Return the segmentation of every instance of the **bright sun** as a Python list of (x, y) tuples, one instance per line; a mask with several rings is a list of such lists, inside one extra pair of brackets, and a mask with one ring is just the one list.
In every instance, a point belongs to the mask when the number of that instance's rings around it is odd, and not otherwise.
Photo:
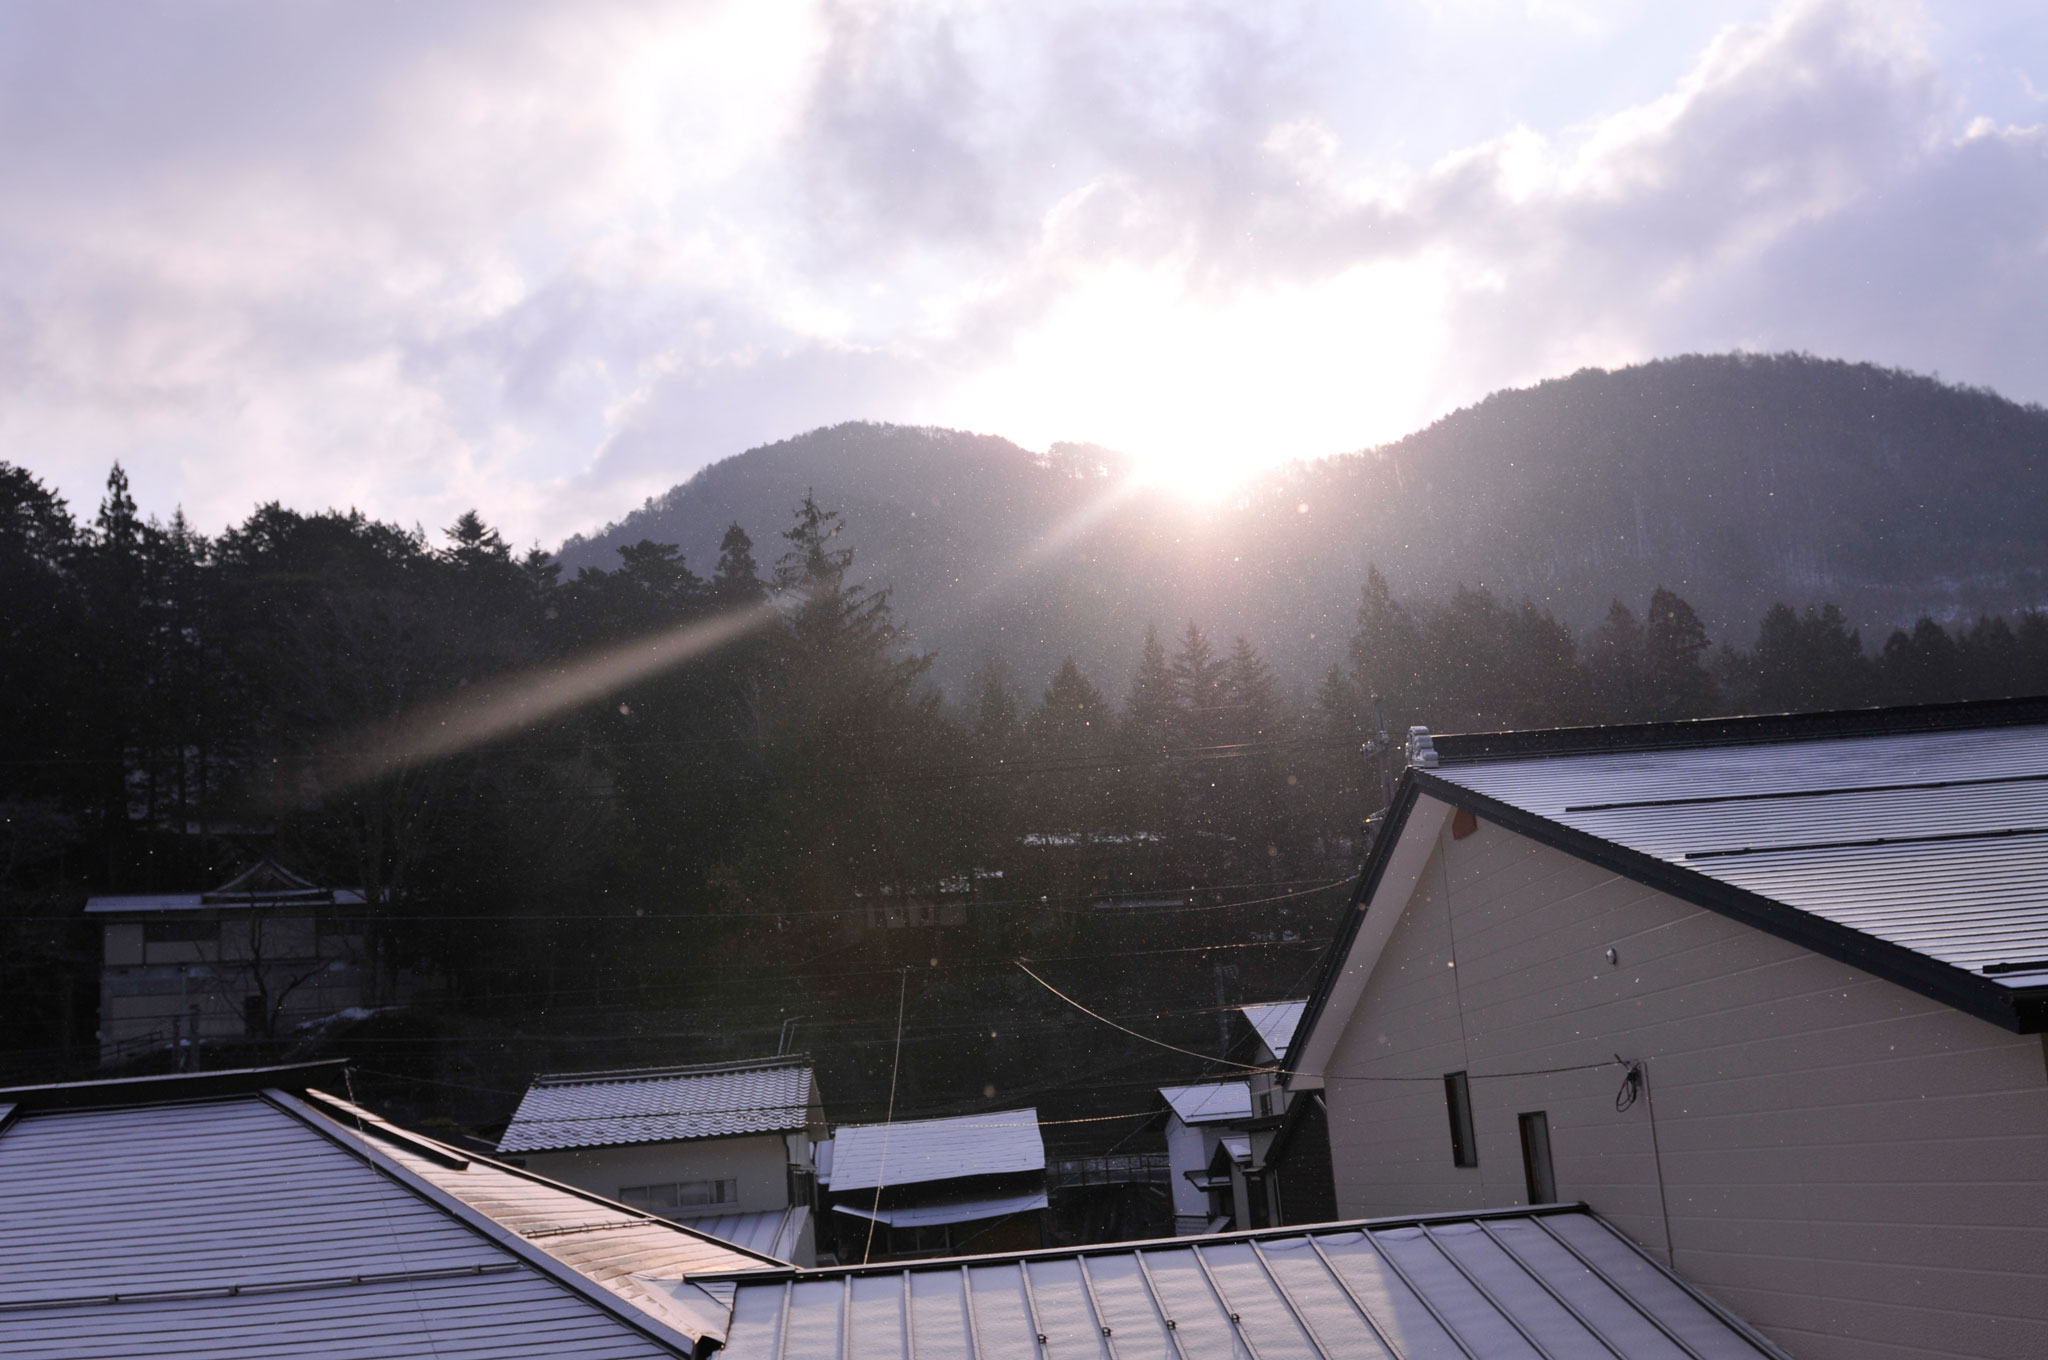
[(1258, 473), (1277, 464), (1360, 448), (1405, 434), (1428, 416), (1428, 375), (1441, 355), (1441, 281), (1428, 266), (1365, 266), (1313, 288), (1284, 286), (1254, 294), (1208, 296), (1172, 269), (1104, 269), (1084, 279), (997, 363), (965, 382), (938, 420), (996, 432), (1037, 448), (1065, 438), (1091, 441), (1132, 458), (1143, 481), (1199, 505), (1219, 504)]

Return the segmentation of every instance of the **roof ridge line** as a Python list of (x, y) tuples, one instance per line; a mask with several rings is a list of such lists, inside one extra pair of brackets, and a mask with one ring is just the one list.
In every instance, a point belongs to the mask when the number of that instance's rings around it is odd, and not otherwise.
[(529, 1087), (593, 1083), (611, 1081), (649, 1080), (671, 1077), (695, 1076), (799, 1066), (815, 1067), (810, 1053), (798, 1053), (716, 1063), (536, 1074), (529, 1080)]
[(2038, 695), (1947, 703), (1755, 715), (1730, 715), (1675, 721), (1486, 732), (1432, 734), (1433, 744), (1443, 766), (1483, 760), (1570, 754), (1617, 753), (1790, 742), (1835, 740), (1867, 736), (1922, 734), (1967, 729), (2048, 724), (2048, 697)]

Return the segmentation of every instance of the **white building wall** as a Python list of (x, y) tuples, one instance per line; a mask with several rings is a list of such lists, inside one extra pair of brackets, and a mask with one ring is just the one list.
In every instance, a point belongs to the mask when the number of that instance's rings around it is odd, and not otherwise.
[[(1445, 831), (1328, 1063), (1326, 1092), (1339, 1213), (1361, 1215), (1517, 1205), (1525, 1199), (1517, 1114), (1547, 1112), (1559, 1197), (1582, 1200), (1798, 1357), (2048, 1356), (2048, 1052), (2039, 1036), (2021, 1036), (1485, 823), (1461, 841)], [(1454, 1168), (1442, 1074), (1469, 1071), (1480, 1165)], [(1646, 1061), (1649, 1092), (1623, 1113), (1614, 1107), (1624, 1074), (1614, 1054)]]
[(790, 1207), (788, 1188), (790, 1154), (782, 1133), (522, 1154), (526, 1169), (615, 1200), (623, 1187), (671, 1182), (736, 1179), (739, 1199), (736, 1205), (703, 1206), (677, 1212), (677, 1217), (706, 1217), (719, 1214), (777, 1211)]

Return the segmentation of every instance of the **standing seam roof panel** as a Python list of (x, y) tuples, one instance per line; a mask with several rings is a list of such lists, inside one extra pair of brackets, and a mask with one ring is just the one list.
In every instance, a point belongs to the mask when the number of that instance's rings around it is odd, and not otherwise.
[[(978, 1337), (980, 1360), (1304, 1360), (1400, 1354), (1408, 1360), (1459, 1357), (1619, 1355), (1627, 1360), (1675, 1360), (1690, 1348), (1705, 1360), (1748, 1360), (1775, 1355), (1672, 1280), (1600, 1220), (1581, 1210), (1258, 1234), (1194, 1241), (917, 1265), (855, 1273), (833, 1271), (782, 1279), (738, 1277), (726, 1360), (836, 1360), (843, 1355), (963, 1356)], [(841, 1331), (842, 1315), (855, 1320), (851, 1337)]]

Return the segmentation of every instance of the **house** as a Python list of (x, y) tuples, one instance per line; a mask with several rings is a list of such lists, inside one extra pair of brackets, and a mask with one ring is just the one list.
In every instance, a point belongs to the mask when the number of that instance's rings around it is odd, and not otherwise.
[(805, 1054), (729, 1063), (535, 1076), (498, 1143), (498, 1153), (549, 1177), (804, 1265), (815, 1260), (814, 1208), (817, 1174), (813, 1150), (826, 1128), (814, 1067)]
[(688, 1285), (726, 1303), (722, 1360), (838, 1360), (850, 1356), (973, 1357), (977, 1360), (1220, 1360), (1436, 1360), (1440, 1357), (1570, 1357), (1783, 1360), (1783, 1351), (1661, 1266), (1584, 1205), (1420, 1216), (1074, 1249), (1007, 1253), (888, 1266), (693, 1274)]
[(1216, 1231), (1239, 1220), (1235, 1193), (1227, 1170), (1217, 1185), (1212, 1166), (1220, 1141), (1227, 1135), (1237, 1135), (1253, 1113), (1248, 1085), (1243, 1079), (1158, 1088), (1168, 1110), (1164, 1136), (1171, 1172), (1171, 1188), (1176, 1234), (1185, 1235)]
[(833, 1135), (828, 1199), (838, 1260), (855, 1262), (1042, 1246), (1046, 1192), (1046, 1155), (1036, 1109), (1027, 1108), (947, 1118), (840, 1127)]
[(648, 1358), (699, 1355), (709, 1324), (727, 1322), (683, 1276), (695, 1272), (737, 1273), (782, 1265), (668, 1222), (404, 1131), (330, 1093), (347, 1088), (344, 1066), (333, 1063), (0, 1090), (0, 1352), (12, 1357), (289, 1357), (327, 1355)]
[[(220, 887), (207, 892), (95, 896), (84, 909), (102, 924), (104, 950), (99, 1039), (103, 1066), (170, 1050), (188, 1067), (195, 1046), (266, 1041), (289, 1036), (301, 1024), (376, 1001), (376, 972), (366, 954), (363, 894), (353, 890), (318, 887), (267, 857)], [(397, 1001), (417, 991), (417, 979), (401, 977)]]
[(1238, 1011), (1250, 1031), (1249, 1044), (1233, 1043), (1233, 1051), (1250, 1050), (1253, 1066), (1248, 1075), (1248, 1091), (1253, 1111), (1242, 1127), (1246, 1135), (1246, 1155), (1230, 1164), (1237, 1223), (1248, 1228), (1329, 1221), (1338, 1218), (1327, 1153), (1327, 1119), (1320, 1092), (1292, 1092), (1279, 1081), (1292, 1039), (1307, 1006), (1305, 999), (1241, 1006)]
[(2048, 1356), (2048, 700), (1447, 738), (1417, 731), (1387, 821), (1289, 1049), (1281, 1079), (1291, 1095), (1324, 1101), (1336, 1207), (1347, 1216), (1493, 1209), (1581, 1199), (1644, 1249), (1800, 1356)]

